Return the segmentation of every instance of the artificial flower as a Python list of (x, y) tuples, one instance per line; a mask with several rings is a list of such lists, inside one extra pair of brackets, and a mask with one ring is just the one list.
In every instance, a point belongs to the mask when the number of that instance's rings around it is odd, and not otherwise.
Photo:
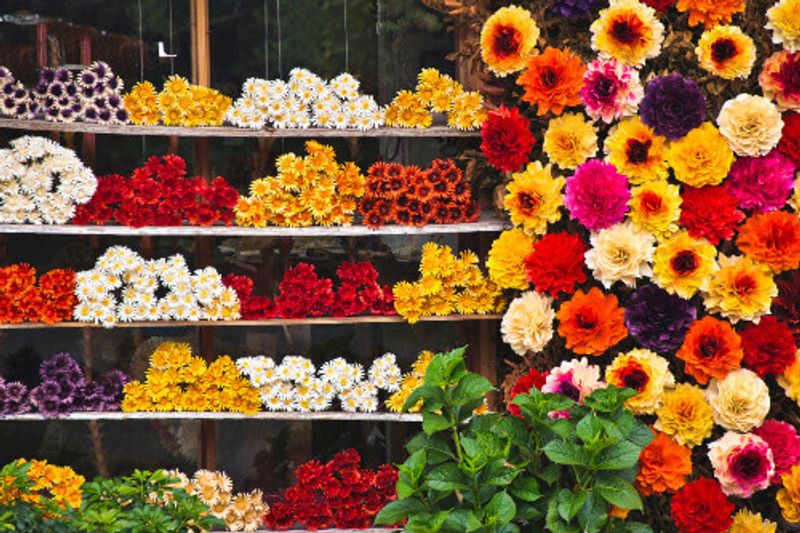
[(729, 430), (743, 432), (750, 431), (762, 424), (770, 408), (770, 397), (768, 388), (764, 381), (751, 371), (747, 369), (737, 369), (730, 372), (722, 379), (712, 379), (706, 392), (707, 397), (712, 409), (716, 423)]
[(691, 449), (680, 444), (674, 439), (665, 433), (655, 431), (655, 439), (641, 451), (636, 479), (636, 488), (642, 496), (648, 496), (668, 492), (674, 493), (686, 484), (686, 477), (692, 474)]
[(636, 415), (653, 414), (660, 407), (665, 390), (674, 387), (675, 383), (674, 377), (670, 371), (668, 361), (650, 350), (637, 348), (625, 353), (619, 353), (605, 371), (605, 379), (608, 384), (635, 390), (637, 394), (625, 402), (626, 408)]
[(607, 58), (612, 57), (629, 66), (638, 67), (642, 66), (647, 59), (656, 57), (660, 53), (664, 32), (664, 27), (657, 17), (656, 11), (650, 7), (635, 0), (612, 0), (607, 8), (600, 11), (599, 16), (592, 24), (590, 28), (592, 35), (592, 48), (600, 53), (601, 57)]
[[(784, 125), (782, 131), (782, 136), (777, 147), (778, 151), (790, 158), (796, 167), (800, 167), (800, 112), (787, 112), (783, 116)], [(799, 208), (795, 206), (795, 211)]]
[(663, 394), (661, 406), (656, 410), (657, 419), (654, 428), (674, 437), (679, 444), (691, 447), (698, 446), (711, 435), (714, 425), (713, 412), (702, 390), (694, 385), (684, 384), (677, 384), (675, 388)]
[(701, 23), (707, 29), (722, 24), (730, 24), (733, 15), (744, 11), (745, 7), (745, 0), (678, 0), (676, 6), (679, 11), (689, 13), (689, 26), (695, 26)]
[(738, 198), (731, 193), (727, 183), (716, 186), (710, 186), (698, 188), (690, 187), (685, 187), (682, 194), (681, 214), (679, 224), (688, 230), (689, 235), (697, 239), (704, 238), (714, 245), (733, 237), (737, 225), (745, 218), (745, 214), (738, 209)]
[(536, 161), (528, 164), (524, 171), (512, 174), (512, 179), (506, 186), (507, 192), (503, 200), (504, 208), (509, 211), (511, 222), (530, 235), (543, 234), (547, 232), (547, 224), (559, 221), (561, 217), (560, 209), (563, 199), (564, 178), (552, 176), (551, 165), (543, 166), (540, 162)]
[(585, 263), (584, 258), (587, 250), (586, 245), (578, 235), (565, 232), (558, 232), (545, 234), (540, 241), (534, 243), (532, 252), (525, 258), (524, 262), (528, 281), (532, 282), (536, 291), (545, 292), (556, 298), (562, 291), (569, 294), (574, 291), (575, 285), (586, 282)]
[(627, 210), (631, 195), (626, 178), (616, 170), (613, 165), (597, 160), (591, 160), (580, 165), (566, 183), (564, 203), (570, 213), (570, 217), (591, 231), (596, 231), (606, 228), (623, 221)]
[(588, 292), (576, 291), (570, 299), (562, 303), (555, 317), (559, 320), (558, 332), (566, 341), (566, 347), (576, 353), (581, 354), (600, 355), (613, 346), (627, 337), (628, 333), (624, 323), (624, 311), (619, 305), (617, 298), (614, 294), (605, 295), (599, 288), (593, 287)]
[(772, 452), (775, 469), (771, 480), (771, 484), (779, 484), (782, 475), (790, 472), (792, 467), (800, 463), (800, 439), (794, 426), (786, 422), (771, 419), (765, 421), (763, 425), (757, 428), (753, 432), (768, 444)]
[(757, 491), (768, 487), (775, 468), (771, 449), (765, 441), (753, 433), (740, 434), (728, 431), (719, 439), (709, 444), (709, 459), (714, 470), (714, 474), (725, 494), (743, 498), (749, 498)]
[(586, 264), (592, 271), (595, 277), (599, 281), (608, 289), (619, 280), (629, 287), (634, 287), (637, 278), (651, 275), (652, 271), (650, 266), (655, 248), (655, 240), (652, 235), (639, 229), (630, 222), (624, 222), (592, 234), (590, 238), (591, 248), (585, 255)]
[(749, 76), (756, 58), (756, 48), (752, 39), (737, 26), (716, 25), (703, 32), (695, 50), (700, 66), (705, 70), (724, 79), (746, 78)]
[(551, 111), (554, 115), (560, 115), (566, 107), (574, 106), (580, 104), (580, 91), (583, 86), (583, 76), (586, 68), (582, 63), (581, 58), (568, 48), (563, 50), (548, 46), (541, 54), (531, 56), (527, 59), (526, 70), (517, 78), (517, 84), (523, 87), (524, 91), (522, 99), (532, 105), (537, 107), (537, 115), (543, 115)]
[(800, 71), (800, 53), (781, 50), (776, 52), (765, 60), (759, 78), (759, 84), (765, 97), (775, 100), (780, 110), (795, 110), (800, 109), (800, 92), (798, 88), (797, 76)]
[(527, 291), (511, 302), (501, 322), (501, 332), (503, 341), (510, 345), (513, 351), (522, 357), (541, 351), (553, 336), (553, 322), (555, 315), (552, 305), (554, 300), (535, 291)]
[(527, 278), (524, 261), (525, 255), (520, 252), (532, 249), (534, 239), (519, 228), (513, 228), (504, 231), (494, 240), (489, 251), (486, 265), (490, 279), (502, 289), (514, 289), (523, 290), (527, 289), (529, 284)]
[(678, 230), (678, 222), (680, 215), (680, 205), (682, 201), (679, 187), (669, 184), (665, 181), (652, 181), (633, 188), (630, 203), (630, 210), (629, 217), (638, 227), (653, 234), (659, 239), (670, 236)]
[(654, 282), (671, 294), (676, 294), (687, 300), (700, 290), (704, 290), (717, 266), (716, 261), (717, 249), (704, 240), (691, 237), (687, 232), (681, 231), (669, 238), (660, 242), (656, 248), (654, 256), (653, 277)]
[(781, 137), (783, 125), (780, 112), (770, 100), (764, 97), (747, 94), (740, 94), (734, 98), (726, 101), (723, 105), (717, 118), (717, 123), (720, 133), (727, 139), (730, 146), (737, 155), (755, 157), (767, 154), (777, 145)]
[(625, 323), (632, 336), (645, 348), (661, 353), (673, 351), (680, 346), (690, 325), (697, 318), (697, 309), (678, 295), (671, 294), (653, 284), (648, 283), (639, 287), (630, 297), (625, 308)]
[(452, 98), (452, 102), (447, 112), (447, 124), (452, 128), (464, 131), (474, 130), (480, 128), (487, 118), (488, 114), (487, 110), (485, 109), (483, 97), (479, 91), (463, 91)]
[(536, 141), (530, 129), (530, 121), (522, 115), (516, 107), (508, 108), (502, 104), (498, 109), (490, 111), (486, 120), (481, 127), (481, 150), (492, 166), (503, 172), (516, 172), (528, 161), (530, 152)]
[(783, 211), (772, 211), (767, 213), (753, 215), (742, 225), (737, 241), (737, 245), (744, 254), (756, 262), (764, 265), (776, 274), (800, 267), (800, 219), (796, 215)]
[(731, 193), (738, 199), (740, 208), (751, 209), (761, 212), (779, 209), (783, 207), (792, 191), (795, 167), (792, 161), (777, 150), (773, 150), (766, 155), (758, 157), (746, 157), (740, 158), (731, 166), (730, 175), (727, 181)]
[(587, 113), (594, 119), (600, 119), (609, 124), (615, 119), (635, 114), (639, 104), (644, 95), (638, 72), (632, 67), (628, 66), (613, 58), (605, 60), (599, 59), (589, 62), (584, 78), (584, 86), (580, 94)]
[(747, 366), (763, 378), (770, 374), (780, 376), (795, 360), (797, 347), (791, 329), (771, 315), (762, 318), (758, 324), (749, 325), (741, 331), (742, 347), (744, 351), (744, 361)]
[(733, 521), (732, 515), (736, 507), (724, 494), (718, 482), (705, 477), (702, 477), (683, 486), (671, 499), (671, 516), (681, 533), (722, 533), (728, 530)]
[(772, 42), (781, 45), (787, 50), (794, 52), (800, 50), (800, 23), (797, 17), (797, 13), (800, 8), (800, 0), (779, 0), (766, 12), (767, 20), (766, 29), (772, 30)]
[(784, 474), (781, 478), (782, 484), (776, 495), (776, 499), (781, 509), (781, 514), (786, 521), (793, 524), (800, 523), (800, 465), (794, 465), (789, 473)]
[(153, 84), (148, 81), (143, 81), (134, 85), (129, 93), (123, 96), (123, 104), (124, 108), (129, 114), (130, 121), (134, 124), (143, 125), (153, 125), (158, 124), (161, 114), (158, 108), (157, 92)]
[(600, 367), (588, 364), (588, 360), (584, 358), (565, 361), (550, 371), (541, 390), (546, 393), (554, 393), (564, 395), (577, 403), (581, 403), (584, 399), (594, 391), (606, 386), (600, 379)]
[(754, 513), (746, 509), (742, 508), (733, 516), (733, 522), (727, 533), (776, 533), (776, 524), (769, 520), (762, 518), (761, 513)]
[(543, 149), (548, 158), (554, 163), (563, 169), (574, 169), (596, 154), (598, 148), (597, 141), (597, 133), (592, 122), (585, 120), (582, 114), (574, 113), (566, 113), (549, 121), (547, 129), (544, 135)]
[(659, 180), (665, 180), (668, 176), (669, 170), (665, 138), (656, 134), (651, 127), (643, 123), (638, 115), (620, 122), (605, 140), (604, 149), (607, 155), (607, 160), (615, 166), (619, 172), (625, 175), (632, 184), (639, 184)]
[(667, 154), (667, 159), (674, 172), (676, 179), (692, 187), (700, 187), (719, 184), (725, 179), (734, 161), (734, 155), (726, 140), (710, 121), (703, 124), (687, 133), (683, 138), (671, 144)]
[(739, 368), (743, 355), (740, 337), (727, 321), (715, 319), (708, 315), (690, 325), (680, 348), (675, 355), (684, 362), (684, 372), (696, 379), (698, 383), (705, 384), (712, 378), (722, 379), (730, 372)]
[(706, 100), (698, 85), (692, 80), (686, 78), (679, 74), (672, 74), (654, 78), (649, 81), (645, 89), (645, 95), (640, 105), (640, 114), (642, 122), (653, 128), (655, 133), (674, 141), (680, 139), (692, 130), (701, 126), (705, 120), (706, 112)]
[(481, 31), (480, 39), (482, 59), (493, 73), (501, 77), (518, 71), (525, 67), (526, 62), (536, 44), (540, 31), (528, 10), (514, 5), (499, 9), (486, 20)]
[(777, 295), (777, 288), (771, 275), (765, 272), (748, 257), (732, 257), (720, 256), (720, 269), (715, 272), (710, 281), (704, 296), (704, 304), (709, 312), (719, 314), (735, 323), (741, 320), (749, 320), (757, 322), (760, 317), (769, 312), (772, 299)]

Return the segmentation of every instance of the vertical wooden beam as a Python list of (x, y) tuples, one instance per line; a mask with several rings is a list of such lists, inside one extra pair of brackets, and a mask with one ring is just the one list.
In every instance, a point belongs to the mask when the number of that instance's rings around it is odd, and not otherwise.
[[(96, 135), (92, 133), (82, 133), (82, 155), (84, 163), (91, 167), (95, 167), (96, 163)], [(90, 33), (85, 30), (81, 37), (80, 44), (80, 61), (82, 65), (89, 65), (92, 61), (92, 42)]]
[(47, 22), (41, 21), (37, 23), (36, 30), (36, 35), (37, 65), (40, 67), (44, 67), (48, 66), (48, 54), (47, 37), (48, 33)]

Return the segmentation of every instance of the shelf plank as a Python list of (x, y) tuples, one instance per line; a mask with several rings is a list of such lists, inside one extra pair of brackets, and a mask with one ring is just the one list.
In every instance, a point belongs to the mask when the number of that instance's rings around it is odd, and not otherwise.
[[(325, 317), (286, 319), (245, 320), (225, 321), (163, 321), (141, 322), (119, 322), (111, 328), (163, 328), (186, 327), (271, 327), (314, 325), (333, 325), (356, 324), (385, 323), (406, 323), (405, 319), (397, 315), (385, 316)], [(84, 328), (104, 328), (102, 324), (69, 321), (51, 324), (37, 323), (0, 324), (0, 330), (4, 330)], [(470, 314), (466, 315), (457, 315), (435, 316), (421, 318), (419, 322), (447, 322), (485, 320), (501, 320), (501, 314)]]
[(421, 414), (379, 412), (373, 413), (331, 411), (313, 412), (260, 412), (252, 414), (221, 412), (75, 412), (56, 417), (46, 417), (38, 413), (34, 413), (0, 416), (0, 421), (32, 422), (57, 420), (62, 421), (120, 421), (143, 420), (213, 420), (217, 421), (238, 420), (311, 421), (365, 421), (411, 423), (422, 422)]
[(432, 224), (420, 227), (389, 225), (374, 229), (361, 225), (323, 227), (325, 226), (297, 227), (273, 227), (257, 228), (233, 226), (211, 226), (207, 227), (189, 226), (160, 227), (148, 226), (138, 228), (118, 225), (95, 225), (91, 226), (34, 224), (0, 224), (0, 234), (73, 235), (77, 236), (92, 235), (127, 236), (183, 236), (192, 237), (203, 236), (229, 238), (234, 237), (330, 237), (396, 235), (423, 235), (492, 232), (501, 232), (508, 226), (499, 219), (488, 217), (480, 221), (472, 223), (442, 224)]
[(37, 119), (20, 119), (0, 118), (0, 128), (23, 130), (31, 132), (69, 132), (139, 136), (159, 136), (241, 138), (331, 138), (335, 137), (344, 138), (367, 137), (381, 138), (392, 137), (445, 138), (473, 138), (480, 137), (480, 130), (465, 131), (451, 128), (445, 126), (434, 126), (427, 128), (379, 128), (362, 131), (355, 129), (310, 128), (298, 129), (250, 129), (231, 126), (216, 126), (194, 127), (100, 124), (79, 122), (61, 123)]

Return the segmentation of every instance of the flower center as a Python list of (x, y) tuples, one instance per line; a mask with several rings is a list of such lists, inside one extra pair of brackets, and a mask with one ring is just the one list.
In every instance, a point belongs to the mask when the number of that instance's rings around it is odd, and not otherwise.
[(704, 336), (700, 341), (698, 348), (699, 355), (705, 359), (715, 358), (720, 353), (722, 346), (718, 339), (715, 337)]
[(553, 88), (557, 84), (558, 80), (557, 74), (553, 68), (546, 68), (541, 72), (540, 77), (542, 84), (547, 88)]
[(594, 328), (597, 324), (597, 318), (595, 314), (589, 310), (583, 310), (577, 313), (576, 312), (575, 320), (578, 327), (585, 330), (590, 330)]
[(598, 96), (602, 99), (607, 99), (615, 94), (616, 94), (616, 85), (614, 80), (605, 76), (601, 76), (595, 80), (595, 84), (593, 90), (594, 94)]
[(652, 142), (651, 140), (642, 141), (635, 139), (629, 139), (627, 142), (627, 150), (626, 150), (628, 162), (635, 164), (641, 164), (647, 162), (649, 156), (649, 152)]
[(628, 18), (630, 19), (615, 20), (612, 24), (610, 30), (611, 36), (617, 41), (623, 44), (630, 45), (634, 43), (640, 39), (642, 35), (641, 28), (641, 21), (637, 18)]
[(749, 450), (735, 457), (733, 461), (733, 471), (739, 476), (744, 479), (750, 479), (762, 477), (765, 469), (764, 458), (757, 450)]
[(698, 258), (694, 251), (688, 250), (681, 251), (672, 258), (670, 263), (673, 271), (682, 276), (690, 274), (698, 268)]
[(523, 192), (518, 195), (518, 200), (520, 208), (523, 212), (529, 214), (533, 212), (538, 208), (540, 204), (540, 200), (538, 196)]
[(738, 297), (745, 297), (753, 293), (757, 286), (756, 280), (750, 274), (739, 274), (734, 281), (734, 290)]
[(650, 214), (660, 213), (663, 207), (663, 202), (661, 197), (653, 191), (645, 191), (640, 197), (640, 206), (645, 213)]
[(782, 64), (779, 71), (773, 74), (773, 78), (776, 78), (783, 88), (784, 92), (795, 95), (800, 93), (800, 54), (795, 53), (790, 55), (788, 59)]
[(642, 368), (630, 368), (623, 371), (621, 382), (623, 386), (641, 392), (646, 386), (650, 379), (648, 374)]
[(501, 26), (497, 29), (495, 38), (493, 42), (493, 49), (498, 56), (505, 57), (515, 54), (518, 51), (520, 43), (519, 33), (513, 26)]
[(737, 51), (736, 45), (732, 39), (726, 38), (715, 40), (711, 47), (711, 56), (713, 61), (717, 63), (721, 63), (733, 57)]
[(579, 389), (569, 381), (564, 381), (559, 384), (558, 393), (563, 395), (567, 397), (576, 402), (580, 401), (580, 389)]

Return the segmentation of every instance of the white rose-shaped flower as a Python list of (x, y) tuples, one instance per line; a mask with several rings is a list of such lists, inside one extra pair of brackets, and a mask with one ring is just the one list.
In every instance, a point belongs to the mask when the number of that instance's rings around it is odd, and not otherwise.
[(592, 270), (594, 275), (606, 288), (610, 288), (616, 281), (622, 281), (626, 286), (634, 287), (636, 278), (652, 275), (651, 263), (655, 249), (655, 239), (653, 235), (640, 229), (631, 222), (623, 222), (591, 234), (590, 241), (592, 247), (585, 255), (586, 264)]
[(783, 125), (780, 110), (766, 97), (747, 94), (739, 94), (738, 96), (725, 102), (717, 118), (717, 122), (720, 133), (724, 136), (735, 153), (740, 156), (758, 157), (767, 154), (777, 145), (781, 138)]
[(712, 408), (715, 422), (724, 428), (735, 431), (746, 432), (762, 424), (770, 408), (770, 397), (768, 387), (760, 377), (748, 369), (738, 369), (728, 373), (723, 380), (712, 379), (706, 392), (707, 399)]
[(553, 336), (553, 324), (555, 313), (552, 306), (553, 300), (534, 291), (527, 291), (511, 302), (503, 318), (501, 325), (501, 330), (503, 341), (510, 345), (514, 352), (521, 356), (525, 356), (528, 352), (537, 352), (543, 349)]

